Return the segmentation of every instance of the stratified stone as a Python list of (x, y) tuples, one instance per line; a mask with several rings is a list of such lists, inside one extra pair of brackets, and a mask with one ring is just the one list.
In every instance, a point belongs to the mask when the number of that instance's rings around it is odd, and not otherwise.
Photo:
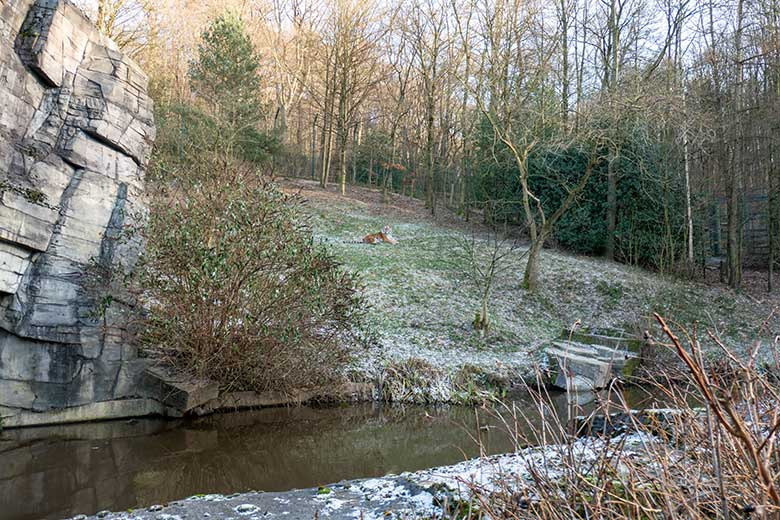
[(32, 254), (30, 250), (8, 243), (0, 242), (0, 292), (15, 294), (18, 289), (24, 274), (29, 267)]
[(556, 341), (546, 349), (547, 358), (552, 374), (551, 382), (554, 386), (569, 391), (591, 391), (606, 388), (613, 379), (630, 375), (638, 360), (638, 356), (634, 353), (624, 349), (594, 344), (587, 344), (571, 341)]
[[(124, 229), (141, 224), (146, 211), (143, 193), (144, 177), (155, 132), (146, 76), (112, 41), (101, 35), (79, 9), (67, 0), (6, 0), (0, 4), (0, 415), (7, 426), (75, 419), (128, 414), (130, 410), (160, 410), (162, 404), (149, 405), (150, 390), (143, 386), (143, 373), (150, 363), (138, 358), (136, 349), (129, 341), (129, 328), (134, 302), (119, 280), (134, 267), (143, 245), (138, 238), (122, 240)], [(66, 413), (72, 406), (89, 412)], [(140, 404), (124, 406), (110, 404), (121, 401)]]

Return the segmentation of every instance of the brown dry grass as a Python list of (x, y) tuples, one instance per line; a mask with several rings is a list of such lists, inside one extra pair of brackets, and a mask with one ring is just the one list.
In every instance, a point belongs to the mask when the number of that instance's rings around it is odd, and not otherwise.
[[(780, 364), (762, 368), (757, 362), (759, 350), (768, 348), (776, 361), (780, 352), (780, 338), (773, 343), (756, 342), (752, 355), (739, 359), (711, 332), (675, 329), (657, 315), (666, 336), (664, 346), (677, 354), (685, 366), (686, 385), (670, 385), (666, 377), (656, 377), (653, 390), (664, 394), (674, 409), (657, 420), (643, 420), (625, 408), (619, 418), (630, 430), (641, 434), (641, 450), (627, 448), (624, 434), (593, 445), (597, 453), (588, 458), (577, 453), (577, 441), (570, 426), (556, 419), (542, 395), (537, 401), (537, 414), (549, 418), (536, 427), (531, 436), (518, 440), (519, 444), (536, 443), (563, 454), (559, 466), (552, 471), (545, 465), (529, 467), (526, 478), (521, 480), (507, 476), (498, 490), (471, 483), (472, 500), (469, 507), (478, 506), (478, 513), (455, 513), (458, 518), (570, 520), (575, 519), (780, 519), (780, 452), (777, 444), (780, 427), (780, 388), (777, 377)], [(712, 341), (721, 349), (722, 357), (719, 363), (705, 363), (701, 355), (703, 341)], [(511, 409), (505, 414), (507, 427), (525, 419), (526, 411)]]

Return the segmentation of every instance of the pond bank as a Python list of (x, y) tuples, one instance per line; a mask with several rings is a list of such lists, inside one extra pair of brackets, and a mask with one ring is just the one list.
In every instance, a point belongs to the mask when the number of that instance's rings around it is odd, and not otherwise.
[[(253, 490), (278, 491), (312, 488), (346, 479), (375, 477), (455, 463), (481, 454), (473, 438), (481, 434), (485, 454), (513, 451), (514, 441), (487, 411), (464, 407), (383, 406), (368, 404), (351, 404), (347, 406), (270, 408), (176, 420), (143, 419), (7, 430), (0, 433), (0, 515), (4, 520), (61, 520), (81, 513), (94, 514), (101, 510), (124, 511), (165, 503), (200, 493), (228, 494)], [(490, 426), (489, 431), (478, 431), (477, 414), (481, 425)]]
[[(455, 509), (477, 511), (478, 503), (472, 496), (473, 488), (489, 493), (532, 491), (532, 472), (542, 472), (549, 478), (553, 478), (563, 470), (566, 458), (572, 455), (585, 464), (597, 459), (602, 451), (609, 446), (605, 440), (591, 438), (577, 440), (571, 445), (527, 448), (513, 453), (472, 459), (457, 464), (378, 478), (344, 481), (326, 486), (285, 492), (256, 492), (228, 495), (200, 495), (162, 505), (155, 505), (145, 509), (113, 513), (105, 511), (91, 517), (80, 515), (71, 520), (181, 520), (188, 518), (248, 519), (253, 520), (280, 518), (297, 519), (370, 520), (428, 518), (439, 518)], [(637, 434), (625, 436), (613, 444), (621, 446), (621, 457), (641, 457), (649, 443), (656, 442), (654, 438)]]

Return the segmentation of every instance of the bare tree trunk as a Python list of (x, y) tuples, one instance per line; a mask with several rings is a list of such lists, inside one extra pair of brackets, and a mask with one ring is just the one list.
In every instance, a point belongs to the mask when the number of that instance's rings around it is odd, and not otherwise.
[(335, 90), (331, 73), (335, 71), (335, 63), (331, 70), (331, 56), (330, 51), (326, 57), (325, 99), (324, 104), (323, 126), (321, 136), (321, 165), (320, 184), (324, 189), (328, 183), (331, 156), (334, 94)]
[(587, 32), (588, 6), (588, 2), (584, 2), (582, 7), (583, 11), (580, 21), (582, 28), (582, 32), (580, 38), (582, 43), (577, 43), (578, 38), (575, 38), (575, 45), (579, 45), (580, 54), (577, 59), (576, 97), (575, 104), (575, 128), (579, 130), (580, 111), (583, 98), (583, 89), (585, 65), (585, 55), (587, 44)]
[(353, 145), (350, 163), (351, 163), (352, 175), (351, 181), (353, 185), (357, 184), (357, 168), (356, 155), (354, 151), (361, 145), (362, 135), (362, 120), (357, 126), (354, 132), (353, 137)]
[(332, 160), (333, 146), (333, 132), (332, 128), (333, 124), (331, 116), (326, 137), (326, 144), (322, 169), (322, 174), (321, 185), (323, 188), (327, 186), (330, 178), (330, 169)]
[(617, 219), (617, 175), (615, 169), (615, 163), (618, 159), (618, 155), (616, 152), (610, 159), (608, 163), (607, 182), (607, 214), (606, 218), (607, 224), (607, 234), (605, 248), (605, 257), (610, 260), (615, 260), (615, 238)]
[(769, 242), (768, 246), (769, 250), (767, 291), (773, 292), (773, 283), (774, 269), (776, 258), (776, 235), (779, 231), (777, 217), (778, 219), (778, 191), (780, 191), (780, 183), (775, 186), (775, 177), (777, 177), (774, 161), (774, 146), (772, 145), (770, 153), (770, 165), (768, 183), (768, 190), (769, 194), (768, 201), (768, 235)]
[(368, 186), (370, 189), (371, 185), (371, 179), (374, 167), (374, 157), (372, 152), (369, 159), (369, 165), (367, 175), (367, 180)]
[(312, 124), (311, 146), (310, 151), (310, 162), (311, 160), (310, 168), (311, 178), (315, 180), (316, 172), (316, 131), (318, 116), (319, 114), (315, 113)]
[(426, 184), (426, 202), (429, 207), (431, 214), (435, 216), (436, 211), (435, 188), (434, 184), (435, 180), (434, 131), (434, 122), (435, 100), (434, 93), (433, 78), (431, 78), (429, 88), (427, 95), (426, 114), (426, 173), (427, 177)]
[(567, 0), (560, 0), (560, 4), (561, 44), (561, 57), (562, 61), (561, 70), (561, 116), (564, 128), (568, 128), (568, 119), (570, 88), (569, 65), (569, 42), (568, 38), (569, 32), (569, 8)]
[(528, 255), (528, 257), (523, 279), (523, 287), (531, 292), (535, 292), (539, 286), (539, 258), (545, 242), (545, 237), (541, 235), (532, 241)]
[[(619, 76), (620, 63), (621, 27), (619, 12), (622, 8), (619, 0), (610, 0), (608, 21), (609, 41), (609, 55), (604, 57), (607, 61), (604, 71), (604, 85), (610, 95), (610, 105), (612, 105), (612, 95), (616, 89)], [(618, 181), (616, 168), (620, 150), (616, 144), (612, 149), (612, 153), (608, 163), (607, 186), (607, 213), (606, 217), (607, 233), (605, 248), (605, 255), (608, 260), (615, 260), (615, 235), (617, 220), (617, 189)]]
[[(767, 286), (768, 292), (772, 292), (774, 288), (774, 274), (777, 261), (777, 240), (780, 233), (780, 169), (777, 168), (775, 159), (776, 139), (774, 132), (770, 129), (769, 154), (768, 198), (768, 223), (769, 245), (768, 279)], [(768, 90), (775, 99), (772, 112), (776, 119), (778, 112), (778, 99), (780, 99), (780, 3), (776, 0), (772, 0), (770, 7), (770, 15), (773, 45), (774, 52), (772, 56), (774, 69), (774, 73)]]
[(347, 147), (348, 137), (345, 132), (340, 138), (339, 160), (340, 168), (340, 190), (342, 195), (345, 195), (346, 191), (347, 167)]
[(740, 193), (738, 181), (737, 166), (735, 163), (735, 152), (733, 146), (729, 151), (729, 168), (730, 172), (729, 179), (728, 215), (727, 234), (728, 276), (728, 283), (730, 287), (737, 288), (740, 283), (740, 271), (739, 266), (741, 262), (741, 257), (739, 245), (739, 241)]
[(480, 332), (482, 336), (486, 335), (489, 330), (490, 326), (490, 322), (488, 305), (490, 294), (490, 287), (493, 281), (491, 281), (486, 284), (486, 288), (484, 289), (481, 301), (481, 309), (482, 313), (481, 315), (482, 321), (480, 329)]
[[(728, 255), (728, 280), (729, 286), (735, 289), (739, 287), (741, 280), (741, 264), (742, 260), (740, 239), (741, 229), (740, 212), (742, 181), (742, 164), (738, 164), (738, 160), (742, 160), (743, 154), (737, 155), (737, 147), (741, 145), (745, 136), (740, 125), (734, 131), (733, 139), (729, 152), (729, 166), (730, 170), (729, 183), (728, 214), (728, 239), (727, 243)], [(733, 105), (735, 115), (739, 114), (742, 100), (743, 63), (741, 58), (742, 52), (743, 8), (744, 0), (737, 0), (737, 13), (736, 28), (734, 36), (737, 68), (736, 84), (734, 89), (735, 97)]]
[[(351, 72), (347, 69), (349, 61), (346, 48), (337, 58), (336, 63), (337, 71), (340, 77), (339, 81), (338, 96), (338, 104), (336, 134), (339, 140), (339, 165), (340, 173), (339, 177), (340, 189), (342, 196), (346, 193), (347, 166), (346, 161), (346, 151), (348, 139), (347, 119), (348, 87), (348, 74)], [(341, 63), (341, 70), (338, 70)]]
[(465, 171), (459, 187), (459, 202), (458, 206), (460, 211), (461, 211), (466, 222), (470, 222), (470, 206), (468, 203), (466, 193), (467, 189), (467, 172)]
[(694, 265), (694, 233), (692, 213), (691, 188), (690, 171), (689, 144), (687, 134), (684, 137), (684, 170), (685, 180), (686, 202), (687, 240), (687, 260), (689, 264), (689, 269)]

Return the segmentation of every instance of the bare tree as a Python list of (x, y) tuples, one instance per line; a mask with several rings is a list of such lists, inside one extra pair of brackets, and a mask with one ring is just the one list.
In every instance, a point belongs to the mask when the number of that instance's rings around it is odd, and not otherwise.
[[(661, 270), (675, 270), (707, 256), (728, 256), (730, 285), (739, 286), (742, 266), (757, 240), (765, 249), (761, 263), (774, 271), (777, 252), (777, 120), (780, 102), (780, 41), (778, 0), (724, 0), (700, 2), (685, 0), (420, 0), (377, 3), (372, 0), (269, 0), (264, 2), (240, 0), (81, 0), (103, 31), (131, 51), (151, 75), (153, 96), (164, 101), (189, 101), (191, 94), (186, 70), (197, 49), (197, 37), (209, 21), (229, 9), (246, 19), (263, 60), (266, 89), (258, 103), (267, 108), (256, 126), (278, 137), (284, 143), (283, 173), (318, 177), (323, 187), (337, 177), (343, 191), (349, 178), (366, 181), (388, 194), (395, 175), (436, 214), (444, 203), (466, 215), (483, 205), (485, 221), (492, 220), (489, 203), (510, 195), (490, 192), (481, 185), (490, 153), (504, 149), (514, 164), (518, 203), (514, 223), (535, 222), (537, 240), (555, 211), (549, 209), (542, 219), (528, 170), (528, 159), (548, 148), (608, 146), (595, 153), (604, 161), (591, 171), (605, 187), (603, 221), (606, 236), (599, 248), (617, 261), (634, 262), (625, 232), (628, 221), (623, 198), (638, 181), (660, 188), (661, 222), (655, 237), (664, 260), (653, 264)], [(372, 142), (386, 142), (363, 164), (355, 151)], [(639, 162), (631, 147), (640, 142), (658, 153)], [(482, 140), (491, 131), (496, 145), (483, 157)], [(763, 206), (754, 208), (749, 201), (763, 197)]]
[(469, 281), (479, 293), (480, 301), (480, 310), (476, 312), (473, 326), (484, 337), (490, 329), (491, 321), (489, 308), (491, 297), (496, 279), (506, 272), (511, 266), (510, 261), (516, 261), (526, 255), (528, 250), (518, 256), (519, 248), (518, 241), (492, 228), (484, 237), (479, 237), (473, 233), (470, 238), (462, 237), (457, 240), (456, 251), (459, 260), (463, 263), (462, 268)]
[(136, 56), (143, 51), (149, 39), (149, 33), (148, 14), (150, 6), (148, 0), (80, 0), (76, 3), (92, 18), (99, 31), (110, 38), (128, 55), (132, 57)]
[(406, 29), (405, 33), (413, 53), (415, 71), (421, 83), (424, 109), (425, 147), (424, 145), (426, 203), (433, 216), (436, 212), (436, 172), (435, 125), (436, 105), (440, 94), (443, 71), (444, 50), (449, 38), (447, 10), (448, 5), (442, 0), (414, 0), (405, 16)]
[(367, 0), (335, 0), (326, 23), (327, 30), (324, 34), (322, 42), (325, 65), (324, 92), (324, 109), (321, 156), (322, 162), (321, 185), (325, 185), (328, 181), (334, 136), (338, 143), (339, 184), (342, 193), (346, 192), (347, 168), (347, 157), (350, 134), (358, 123), (360, 110), (381, 77), (377, 46), (386, 30), (386, 26), (379, 22), (382, 12), (377, 4)]

